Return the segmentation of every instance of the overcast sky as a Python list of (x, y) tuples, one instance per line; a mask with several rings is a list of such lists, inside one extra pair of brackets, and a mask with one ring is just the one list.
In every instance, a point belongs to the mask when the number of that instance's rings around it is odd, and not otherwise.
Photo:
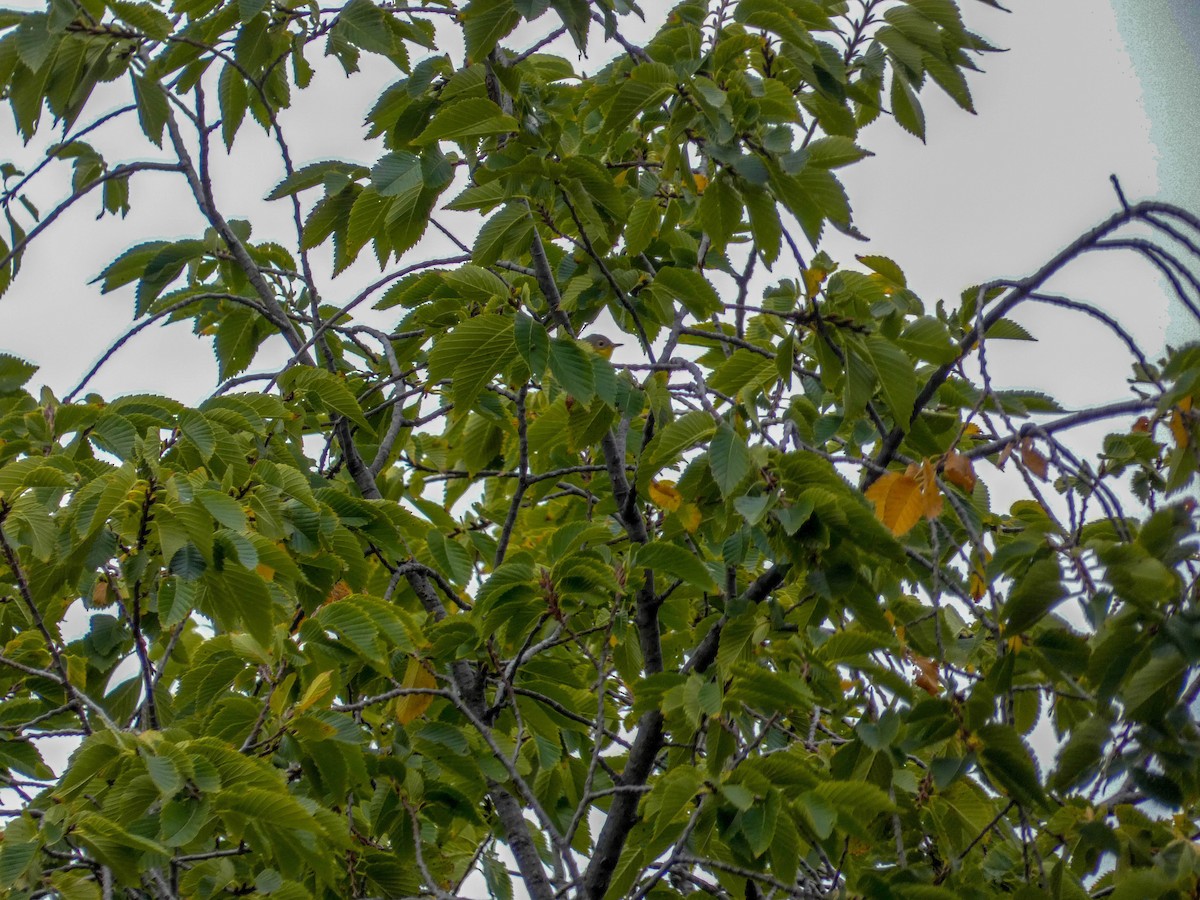
[[(987, 73), (970, 79), (978, 116), (965, 114), (934, 90), (925, 91), (929, 142), (924, 145), (885, 120), (865, 131), (860, 142), (878, 156), (843, 171), (859, 228), (873, 240), (866, 246), (838, 238), (826, 247), (836, 260), (867, 252), (891, 256), (907, 270), (909, 285), (928, 302), (956, 299), (963, 288), (995, 277), (1027, 275), (1072, 239), (1117, 209), (1108, 176), (1118, 174), (1130, 199), (1157, 197), (1200, 211), (1200, 153), (1195, 122), (1200, 122), (1200, 9), (1190, 0), (1008, 0), (1012, 15), (964, 0), (969, 26), (1008, 51), (982, 60)], [(127, 220), (94, 221), (96, 203), (87, 201), (66, 215), (27, 253), (23, 271), (0, 303), (0, 348), (40, 364), (39, 376), (62, 397), (129, 323), (133, 304), (131, 287), (103, 298), (90, 282), (114, 256), (142, 240), (196, 236), (204, 226), (178, 176), (149, 174), (133, 183), (134, 211)], [(1123, 398), (1129, 358), (1116, 340), (1091, 324), (1043, 308), (1025, 310), (1018, 316), (1041, 340), (1035, 344), (1011, 344), (990, 354), (991, 370), (1000, 383), (1052, 390), (1068, 407)], [(1056, 290), (1092, 300), (1117, 316), (1153, 355), (1165, 341), (1198, 337), (1195, 326), (1171, 308), (1155, 273), (1133, 257), (1092, 256), (1054, 281)], [(92, 383), (106, 397), (135, 392), (163, 393), (196, 403), (217, 384), (210, 340), (193, 337), (187, 325), (150, 329), (129, 343)], [(360, 141), (362, 117), (390, 76), (378, 64), (349, 82), (334, 71), (318, 78), (302, 105), (284, 115), (297, 164), (335, 156), (371, 163), (381, 151)], [(280, 176), (277, 154), (255, 125), (247, 121), (231, 160), (217, 159), (217, 197), (227, 217), (256, 221), (256, 234), (287, 238), (288, 204), (260, 202)], [(98, 134), (95, 142), (113, 163), (144, 154), (143, 142), (122, 137), (136, 122), (129, 117)], [(0, 157), (28, 167), (37, 161), (39, 147), (22, 148), (7, 116), (0, 116)], [(325, 299), (338, 304), (376, 274), (364, 263), (333, 283)], [(34, 190), (43, 211), (62, 197), (65, 176)], [(72, 741), (42, 742), (54, 766), (60, 765)], [(549, 16), (526, 28), (534, 37), (555, 27)], [(126, 101), (114, 90), (94, 110)], [(992, 472), (993, 497), (1007, 492)], [(1042, 733), (1039, 749), (1054, 746)]]
[[(978, 116), (965, 114), (933, 88), (925, 90), (929, 142), (924, 145), (885, 120), (865, 130), (860, 142), (878, 156), (843, 171), (859, 228), (873, 239), (866, 246), (837, 237), (826, 247), (837, 260), (865, 251), (891, 256), (907, 270), (910, 286), (928, 302), (955, 299), (965, 286), (999, 276), (1022, 276), (1117, 207), (1107, 176), (1117, 173), (1131, 199), (1158, 195), (1200, 209), (1196, 178), (1195, 54), (1200, 28), (1185, 28), (1197, 15), (1186, 0), (1113, 0), (1117, 9), (1100, 0), (1010, 0), (1011, 15), (965, 0), (968, 25), (1008, 52), (983, 58), (985, 73), (970, 80)], [(144, 239), (194, 236), (204, 227), (178, 175), (148, 173), (133, 181), (133, 212), (127, 220), (93, 221), (97, 204), (89, 199), (64, 216), (28, 253), (21, 276), (0, 303), (0, 347), (42, 365), (40, 377), (63, 395), (130, 321), (132, 288), (103, 297), (88, 282), (118, 253)], [(996, 376), (1017, 383), (1053, 388), (1070, 405), (1109, 400), (1121, 393), (1129, 362), (1116, 342), (1091, 325), (1039, 309), (1021, 316), (1043, 341), (1009, 348), (995, 357)], [(192, 336), (186, 324), (150, 329), (128, 344), (92, 383), (105, 396), (150, 390), (197, 402), (216, 385), (210, 342)], [(328, 70), (285, 117), (298, 164), (337, 155), (371, 162), (381, 151), (360, 141), (362, 116), (390, 76), (377, 66), (350, 80)], [(1060, 290), (1093, 299), (1119, 316), (1152, 352), (1161, 346), (1169, 327), (1176, 341), (1187, 335), (1187, 322), (1171, 313), (1156, 275), (1133, 257), (1091, 257), (1055, 283)], [(230, 160), (218, 160), (218, 198), (228, 218), (246, 217), (258, 223), (255, 234), (287, 239), (287, 204), (259, 201), (281, 175), (276, 152), (248, 119)], [(137, 123), (130, 117), (99, 132), (95, 142), (113, 162), (147, 154), (121, 135)], [(325, 298), (337, 304), (376, 273), (365, 263), (333, 283)], [(36, 158), (35, 148), (21, 148), (7, 120), (0, 122), (0, 156), (27, 165)], [(35, 194), (43, 210), (54, 204), (64, 181), (45, 180)], [(557, 24), (548, 16), (524, 28), (536, 36)], [(646, 2), (651, 19), (662, 10)]]

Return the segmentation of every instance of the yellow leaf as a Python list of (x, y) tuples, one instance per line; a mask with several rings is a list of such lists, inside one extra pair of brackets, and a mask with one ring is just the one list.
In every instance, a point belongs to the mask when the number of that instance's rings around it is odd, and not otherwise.
[(922, 513), (927, 520), (936, 519), (941, 513), (943, 509), (943, 499), (937, 485), (935, 470), (929, 460), (924, 460), (921, 467), (920, 476), (920, 487), (922, 495)]
[(867, 277), (880, 287), (883, 294), (888, 297), (892, 296), (895, 292), (896, 288), (895, 284), (885, 277), (878, 273), (872, 273)]
[(702, 523), (703, 517), (701, 512), (694, 504), (688, 503), (683, 503), (677, 513), (678, 516), (685, 529), (689, 533), (695, 533)]
[(330, 671), (323, 671), (316, 676), (309, 685), (296, 708), (296, 713), (303, 713), (332, 694), (331, 675)]
[(707, 186), (709, 179), (705, 174), (697, 172), (692, 174), (696, 187), (697, 194), (703, 194)]
[[(406, 725), (423, 715), (431, 704), (434, 698), (432, 694), (408, 694), (397, 698), (394, 707), (395, 717), (400, 724)], [(436, 681), (433, 675), (416, 657), (409, 660), (401, 687), (410, 688), (431, 689), (436, 688)]]
[(682, 495), (675, 487), (675, 482), (666, 480), (662, 481), (655, 480), (650, 482), (649, 493), (651, 501), (657, 506), (668, 511), (674, 512), (679, 510), (683, 500)]
[(1183, 449), (1188, 448), (1190, 441), (1190, 435), (1182, 413), (1183, 404), (1181, 403), (1179, 408), (1172, 410), (1171, 416), (1169, 422), (1169, 426), (1178, 448)]
[(109, 585), (107, 579), (99, 579), (93, 589), (91, 603), (94, 608), (103, 608), (110, 604), (109, 593)]
[(899, 536), (908, 532), (920, 520), (925, 508), (925, 501), (916, 478), (907, 473), (887, 472), (866, 490), (866, 497), (874, 503), (876, 516), (894, 535)]
[(985, 549), (977, 549), (971, 554), (969, 584), (969, 591), (972, 598), (978, 602), (986, 593), (988, 584), (987, 580), (986, 565), (991, 558), (991, 554)]
[(820, 286), (828, 276), (829, 272), (819, 267), (814, 267), (803, 270), (803, 277), (807, 296), (811, 298), (816, 294)]
[(969, 580), (969, 589), (972, 599), (977, 601), (981, 599), (986, 592), (987, 585), (984, 579), (979, 575), (977, 570), (972, 570)]
[(976, 423), (970, 422), (965, 425), (962, 432), (964, 437), (971, 437), (981, 435), (982, 431)]

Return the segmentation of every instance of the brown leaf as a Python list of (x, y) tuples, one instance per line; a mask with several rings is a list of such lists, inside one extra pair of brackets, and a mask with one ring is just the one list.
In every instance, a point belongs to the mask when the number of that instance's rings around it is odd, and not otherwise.
[(1041, 480), (1046, 481), (1048, 470), (1048, 460), (1033, 446), (1032, 439), (1027, 437), (1021, 441), (1021, 462), (1027, 469)]
[(1146, 416), (1140, 416), (1135, 422), (1131, 430), (1135, 433), (1150, 433), (1152, 429), (1150, 419)]
[(943, 473), (947, 481), (963, 489), (967, 494), (971, 494), (977, 481), (977, 477), (970, 459), (957, 451), (952, 450), (947, 454), (943, 468)]
[(905, 535), (918, 522), (925, 510), (925, 501), (916, 478), (907, 473), (888, 472), (871, 485), (866, 492), (866, 497), (874, 503), (876, 516), (895, 536)]
[(914, 679), (913, 683), (933, 696), (937, 696), (942, 690), (938, 664), (933, 660), (922, 656), (914, 655), (912, 661), (914, 668)]
[(998, 456), (996, 464), (998, 469), (1003, 470), (1006, 463), (1011, 456), (1016, 445), (1012, 441), (1003, 447)]
[(323, 605), (328, 605), (344, 598), (352, 593), (350, 587), (344, 580), (340, 580), (333, 585), (328, 593)]

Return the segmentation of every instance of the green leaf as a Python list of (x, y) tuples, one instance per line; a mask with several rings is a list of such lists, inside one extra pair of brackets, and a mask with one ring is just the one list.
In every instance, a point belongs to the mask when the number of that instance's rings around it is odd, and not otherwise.
[(35, 365), (17, 357), (8, 354), (0, 353), (0, 394), (11, 393), (22, 388), (39, 368)]
[(226, 314), (220, 322), (214, 342), (214, 350), (219, 364), (221, 380), (230, 378), (244, 371), (253, 361), (256, 351), (269, 334), (268, 325), (262, 316), (253, 309), (239, 307)]
[(323, 184), (347, 182), (365, 177), (369, 171), (366, 167), (336, 160), (329, 160), (309, 164), (299, 169), (282, 181), (266, 196), (265, 200), (277, 200)]
[(674, 544), (656, 541), (639, 547), (635, 557), (635, 565), (655, 570), (660, 570), (703, 590), (710, 591), (716, 590), (716, 586), (707, 568), (692, 552)]
[(186, 409), (179, 413), (178, 423), (181, 434), (192, 443), (203, 458), (207, 460), (211, 457), (216, 447), (216, 438), (212, 426), (203, 414), (194, 410)]
[(135, 443), (137, 439), (137, 431), (129, 420), (123, 416), (110, 412), (105, 412), (91, 429), (90, 435), (102, 449), (123, 460), (128, 459), (132, 456)]
[(147, 77), (133, 74), (135, 97), (138, 115), (143, 131), (156, 146), (162, 147), (162, 136), (169, 113), (169, 106), (163, 87), (157, 82)]
[(365, 50), (383, 55), (390, 55), (394, 49), (394, 42), (386, 13), (369, 0), (350, 0), (341, 11), (337, 23), (341, 35), (352, 44)]
[(507, 248), (514, 243), (524, 251), (533, 232), (533, 222), (528, 209), (523, 203), (509, 203), (491, 217), (481, 228), (472, 249), (472, 260), (478, 265), (491, 265), (503, 257)]
[(507, 36), (520, 21), (520, 15), (513, 5), (512, 0), (471, 0), (460, 13), (465, 41), (468, 64), (482, 62), (500, 40)]
[(771, 789), (765, 798), (757, 802), (742, 814), (741, 829), (747, 840), (751, 850), (756, 857), (762, 856), (772, 844), (776, 831), (777, 823), (780, 817), (780, 805), (779, 792)]
[(37, 839), (23, 841), (14, 839), (9, 839), (0, 844), (0, 882), (15, 886), (41, 848), (41, 841)]
[(741, 195), (726, 173), (722, 172), (708, 184), (698, 206), (697, 215), (699, 223), (704, 231), (710, 238), (713, 248), (719, 252), (723, 250), (740, 225), (743, 211), (743, 203)]
[(931, 316), (922, 316), (909, 323), (895, 342), (906, 351), (919, 359), (940, 365), (954, 362), (958, 357), (958, 348), (954, 343), (945, 324)]
[(362, 409), (345, 380), (324, 369), (305, 366), (294, 366), (280, 378), (280, 386), (285, 391), (302, 391), (324, 408), (347, 418), (368, 434), (374, 434), (374, 430), (365, 417)]
[(485, 386), (517, 353), (512, 317), (493, 315), (484, 315), (470, 319), (436, 341), (429, 355), (429, 376), (432, 383), (448, 378), (453, 380), (451, 391), (456, 409), (463, 413), (470, 408)]
[(550, 343), (548, 334), (544, 326), (523, 313), (518, 313), (514, 319), (514, 337), (518, 351), (529, 367), (532, 375), (539, 379), (543, 377), (549, 361)]
[(1020, 802), (1028, 805), (1039, 804), (1044, 801), (1044, 794), (1033, 757), (1028, 747), (1011, 725), (989, 724), (977, 729), (976, 735), (982, 743), (982, 748), (979, 752), (980, 765), (991, 780)]
[(649, 482), (662, 468), (674, 464), (682, 453), (698, 445), (709, 438), (716, 429), (716, 424), (710, 415), (701, 411), (691, 411), (664, 426), (645, 448), (638, 465), (637, 480), (639, 491), (644, 491)]
[(398, 151), (386, 155), (380, 159), (370, 171), (371, 183), (381, 197), (402, 197), (412, 193), (419, 193), (423, 185), (421, 173), (421, 158), (415, 154), (405, 151)]
[(229, 495), (212, 489), (203, 488), (196, 491), (195, 498), (220, 524), (235, 531), (242, 531), (246, 529), (247, 522), (245, 514), (240, 503)]
[(984, 336), (989, 339), (1032, 341), (1038, 340), (1026, 329), (1011, 319), (1001, 318), (990, 324)]
[(151, 260), (155, 258), (163, 248), (170, 246), (168, 241), (151, 241), (137, 245), (119, 256), (102, 271), (93, 281), (103, 281), (101, 292), (106, 293), (140, 278)]
[(764, 713), (781, 713), (792, 715), (811, 706), (811, 698), (800, 685), (798, 677), (786, 678), (778, 672), (771, 671), (749, 662), (739, 662), (732, 667), (732, 677), (726, 690), (725, 703), (726, 710), (737, 709), (743, 703)]
[(577, 400), (584, 404), (589, 404), (595, 395), (594, 373), (588, 351), (583, 350), (576, 341), (569, 338), (555, 338), (549, 344), (549, 370), (567, 392)]
[(727, 395), (735, 395), (748, 385), (761, 385), (773, 380), (776, 376), (775, 366), (771, 358), (739, 346), (714, 372), (708, 380), (708, 386), (714, 390)]
[(164, 797), (170, 798), (183, 787), (184, 780), (178, 768), (173, 760), (166, 756), (147, 755), (144, 759), (147, 771), (151, 779)]
[(722, 422), (713, 437), (708, 450), (708, 462), (714, 478), (723, 495), (728, 498), (737, 486), (744, 480), (751, 470), (752, 462), (749, 450), (744, 440), (726, 424)]
[(1003, 613), (1007, 634), (1018, 634), (1025, 631), (1038, 621), (1066, 596), (1066, 589), (1062, 584), (1060, 567), (1054, 558), (1045, 558), (1033, 562), (1013, 587), (1005, 604)]
[(897, 123), (905, 130), (925, 141), (925, 122), (924, 113), (915, 92), (898, 69), (894, 67), (890, 94), (892, 111)]
[(805, 159), (808, 164), (827, 169), (839, 168), (859, 161), (874, 154), (858, 146), (853, 139), (842, 136), (826, 136), (810, 142), (805, 149)]
[(691, 766), (678, 766), (673, 768), (657, 781), (645, 802), (647, 815), (653, 815), (657, 830), (661, 830), (680, 817), (692, 805), (693, 801), (704, 785), (703, 775)]
[(714, 288), (702, 274), (692, 269), (686, 269), (673, 266), (665, 266), (660, 268), (653, 281), (653, 289), (671, 302), (679, 302), (698, 319), (704, 319), (724, 308)]
[(661, 209), (657, 198), (641, 198), (635, 202), (630, 211), (624, 233), (626, 254), (636, 256), (644, 252), (656, 235), (662, 219)]
[(1122, 699), (1131, 718), (1142, 721), (1156, 717), (1156, 713), (1172, 705), (1179, 692), (1183, 678), (1188, 670), (1186, 659), (1174, 648), (1159, 652), (1129, 677), (1124, 690)]
[(1086, 781), (1091, 777), (1102, 758), (1102, 749), (1111, 738), (1110, 727), (1102, 718), (1092, 718), (1084, 721), (1074, 728), (1069, 739), (1059, 750), (1055, 768), (1052, 778), (1052, 784), (1058, 790), (1066, 790)]
[(139, 2), (130, 2), (130, 0), (105, 0), (106, 4), (118, 18), (154, 40), (165, 41), (172, 31), (172, 23), (164, 13), (149, 3)]
[(367, 242), (379, 236), (385, 232), (391, 201), (381, 195), (372, 188), (366, 188), (356, 198), (351, 209), (341, 255), (335, 273), (339, 273), (355, 261), (358, 254)]
[(645, 63), (634, 70), (640, 77), (632, 76), (620, 85), (608, 110), (603, 127), (604, 133), (610, 135), (620, 132), (627, 128), (641, 112), (660, 104), (674, 93), (674, 85), (668, 67), (655, 63)]
[(867, 356), (880, 382), (880, 388), (896, 425), (906, 431), (912, 417), (917, 390), (917, 380), (914, 367), (907, 355), (894, 344), (879, 335), (870, 335), (865, 342)]
[(428, 125), (412, 143), (427, 144), (442, 140), (450, 140), (465, 144), (489, 136), (514, 132), (518, 130), (518, 122), (511, 116), (503, 113), (499, 106), (492, 101), (484, 98), (469, 98), (449, 103), (437, 111)]
[(249, 95), (245, 81), (234, 66), (227, 64), (223, 67), (218, 84), (218, 98), (221, 115), (221, 126), (222, 138), (227, 150), (231, 149), (238, 130), (243, 120), (249, 101)]
[(745, 189), (742, 194), (749, 218), (750, 229), (757, 248), (768, 268), (777, 260), (782, 246), (782, 225), (775, 200), (769, 192), (759, 189)]

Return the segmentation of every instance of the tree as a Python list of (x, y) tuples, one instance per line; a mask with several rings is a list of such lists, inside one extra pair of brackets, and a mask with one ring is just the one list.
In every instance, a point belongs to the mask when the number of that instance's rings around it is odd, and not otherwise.
[[(645, 43), (634, 41), (637, 7), (624, 2), (347, 3), (324, 8), (255, 0), (51, 0), (42, 12), (0, 12), (0, 84), (24, 139), (45, 138), (47, 113), (63, 133), (29, 173), (3, 167), (10, 240), (0, 247), (0, 286), (19, 304), (21, 254), (77, 203), (122, 217), (150, 179), (183, 179), (207, 228), (183, 240), (147, 239), (99, 273), (100, 290), (135, 294), (133, 331), (183, 321), (214, 342), (221, 387), (196, 408), (162, 396), (31, 393), (32, 365), (0, 358), (0, 762), (7, 805), (0, 874), (12, 897), (452, 897), (462, 892), (553, 897), (1185, 897), (1197, 891), (1200, 655), (1195, 502), (1200, 345), (1151, 361), (1113, 318), (1082, 299), (1047, 294), (1046, 279), (1091, 250), (1130, 252), (1158, 267), (1176, 299), (1197, 315), (1200, 219), (1164, 203), (1119, 201), (1118, 212), (1026, 278), (967, 288), (958, 307), (924, 304), (893, 260), (875, 254), (838, 264), (818, 248), (826, 225), (857, 235), (836, 170), (864, 158), (857, 133), (882, 114), (923, 137), (922, 90), (939, 89), (971, 110), (965, 73), (990, 46), (965, 28), (954, 0), (752, 0), (678, 5)], [(1129, 398), (1069, 413), (1045, 394), (993, 387), (984, 356), (999, 341), (1032, 337), (1010, 314), (1046, 302), (1100, 321), (1127, 343), (1133, 368)], [(398, 71), (365, 117), (383, 152), (370, 168), (346, 157), (298, 165), (285, 110), (331, 68), (322, 52), (353, 74), (365, 53)], [(292, 217), (291, 232), (263, 233), (220, 199), (213, 160), (260, 126), (279, 155), (242, 164)], [(640, 363), (612, 363), (579, 336), (615, 327)], [(41, 213), (28, 192), (71, 167), (66, 199)], [(1026, 498), (993, 509), (987, 484), (1006, 466)], [(49, 735), (78, 739), (59, 775), (40, 754)], [(1097, 422), (1113, 429), (1096, 454), (1081, 450), (1074, 429)], [(605, 64), (585, 77), (566, 56), (572, 44)], [(371, 262), (384, 273), (360, 291), (342, 286)], [(383, 329), (358, 314), (366, 303), (390, 317)], [(1037, 722), (1059, 745), (1030, 749)], [(518, 39), (517, 27), (536, 21), (545, 39)], [(128, 102), (98, 111), (98, 87)], [(281, 338), (288, 361), (261, 370)]]

